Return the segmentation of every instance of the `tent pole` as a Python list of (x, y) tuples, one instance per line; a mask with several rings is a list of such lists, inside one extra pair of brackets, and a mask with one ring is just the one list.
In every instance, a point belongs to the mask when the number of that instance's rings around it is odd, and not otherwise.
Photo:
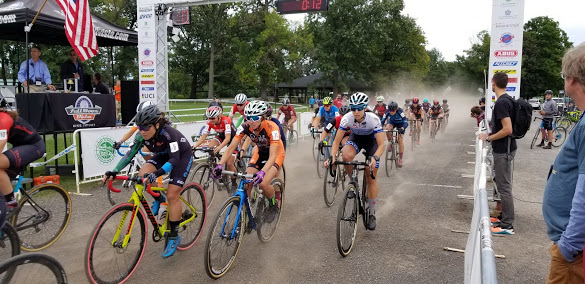
[(28, 63), (29, 59), (29, 33), (32, 27), (39, 15), (45, 5), (47, 1), (48, 0), (45, 0), (41, 7), (30, 24), (25, 25), (25, 29), (26, 53), (26, 59), (27, 65), (26, 63), (27, 71), (26, 75), (27, 85), (27, 93), (30, 93), (30, 86), (28, 80), (30, 76), (29, 70), (29, 66), (30, 64)]
[[(32, 26), (35, 22), (40, 13), (45, 5), (47, 1), (48, 0), (45, 0), (41, 7), (35, 16), (33, 20), (30, 25), (31, 28)], [(30, 28), (29, 29), (30, 31)]]

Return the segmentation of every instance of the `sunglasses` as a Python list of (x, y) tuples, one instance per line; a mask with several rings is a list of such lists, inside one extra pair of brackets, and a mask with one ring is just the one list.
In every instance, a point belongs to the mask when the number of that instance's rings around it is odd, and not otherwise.
[(352, 112), (355, 111), (361, 111), (365, 109), (365, 106), (351, 106), (350, 108)]
[(138, 126), (139, 131), (149, 131), (153, 125), (147, 125), (145, 126)]
[(260, 120), (261, 116), (246, 116), (245, 120), (248, 121), (250, 121), (255, 122)]
[(241, 107), (242, 106), (245, 104), (237, 104), (237, 106)]

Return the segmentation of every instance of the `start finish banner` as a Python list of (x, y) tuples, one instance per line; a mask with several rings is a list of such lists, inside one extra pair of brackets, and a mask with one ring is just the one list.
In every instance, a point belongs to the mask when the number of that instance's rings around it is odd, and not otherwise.
[(139, 6), (137, 14), (138, 37), (139, 69), (139, 84), (140, 102), (147, 101), (151, 101), (157, 105), (156, 79), (156, 41), (156, 23), (154, 7), (152, 4), (147, 6)]
[(496, 100), (496, 96), (491, 87), (491, 82), (493, 75), (497, 72), (504, 72), (508, 74), (509, 79), (506, 91), (509, 95), (515, 98), (520, 98), (520, 90), (522, 58), (524, 7), (524, 0), (493, 0), (490, 52), (489, 71), (488, 76), (486, 96), (486, 117), (490, 121), (492, 113), (491, 108)]

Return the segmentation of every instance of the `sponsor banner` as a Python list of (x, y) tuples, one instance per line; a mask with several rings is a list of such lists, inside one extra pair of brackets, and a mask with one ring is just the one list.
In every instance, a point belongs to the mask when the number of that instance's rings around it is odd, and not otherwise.
[[(179, 123), (174, 123), (175, 128), (181, 132), (187, 139), (191, 146), (194, 145), (193, 138), (191, 137), (196, 136), (200, 136), (204, 127), (205, 127), (206, 123), (206, 121), (199, 121), (195, 122)], [(202, 155), (205, 153), (200, 153), (197, 155)], [(233, 136), (236, 133), (232, 133)]]
[(156, 61), (155, 61), (157, 49), (156, 48), (156, 25), (155, 6), (140, 4), (138, 7), (137, 15), (138, 37), (138, 53), (140, 65), (139, 66), (139, 74), (141, 79), (148, 79), (139, 81), (140, 87), (140, 102), (148, 100), (156, 104), (158, 100), (155, 86), (156, 84)]
[(102, 37), (107, 38), (124, 41), (128, 41), (129, 36), (130, 35), (126, 33), (113, 31), (114, 30), (105, 29), (95, 26), (94, 31), (96, 35), (96, 37)]
[[(509, 83), (513, 83), (514, 87), (508, 86), (506, 90), (509, 95), (517, 99), (520, 94), (520, 90), (522, 59), (523, 31), (524, 12), (525, 0), (492, 0), (492, 18), (490, 50), (490, 56), (488, 78), (486, 89), (486, 98), (487, 108), (491, 108), (496, 98), (491, 86), (493, 75), (497, 72), (504, 72), (510, 75), (514, 74), (513, 78), (509, 77)], [(491, 119), (492, 112), (486, 112), (487, 120)]]
[[(120, 127), (118, 128), (105, 128), (81, 130), (79, 132), (81, 145), (83, 145), (82, 157), (83, 171), (83, 177), (86, 179), (103, 175), (105, 171), (113, 169), (122, 158), (113, 148), (113, 144), (121, 138), (124, 134), (128, 132), (130, 128), (126, 127)], [(128, 141), (134, 141), (131, 137)]]

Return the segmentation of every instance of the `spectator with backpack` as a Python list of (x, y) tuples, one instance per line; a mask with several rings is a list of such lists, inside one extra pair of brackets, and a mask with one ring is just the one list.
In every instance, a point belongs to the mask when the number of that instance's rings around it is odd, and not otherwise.
[(493, 165), (495, 173), (495, 182), (499, 193), (500, 193), (502, 209), (499, 218), (492, 218), (492, 222), (494, 226), (491, 230), (493, 234), (514, 235), (513, 223), (514, 219), (514, 202), (512, 192), (512, 178), (513, 162), (517, 147), (516, 141), (510, 136), (514, 133), (512, 120), (515, 118), (516, 106), (516, 101), (506, 93), (506, 88), (508, 81), (508, 77), (506, 73), (498, 72), (494, 74), (492, 81), (492, 90), (495, 92), (497, 99), (494, 105), (491, 124), (492, 133), (488, 135), (484, 133), (480, 134), (479, 138), (491, 144), (493, 153)]

